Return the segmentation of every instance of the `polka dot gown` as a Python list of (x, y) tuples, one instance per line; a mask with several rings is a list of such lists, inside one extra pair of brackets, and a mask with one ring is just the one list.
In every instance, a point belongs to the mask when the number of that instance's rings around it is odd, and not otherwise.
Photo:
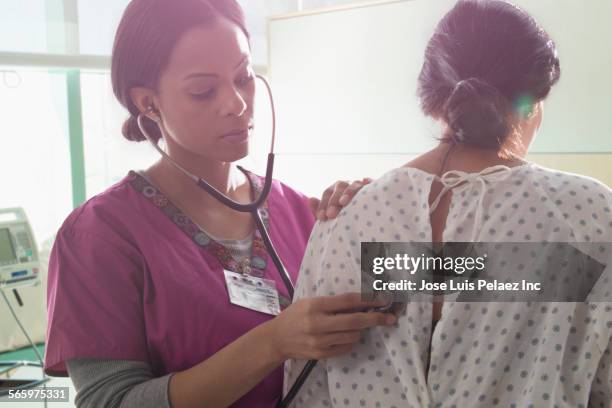
[[(612, 302), (563, 303), (559, 302), (444, 302), (441, 319), (432, 334), (432, 303), (410, 302), (394, 327), (378, 327), (364, 332), (362, 339), (349, 354), (319, 362), (294, 402), (293, 407), (515, 407), (612, 407)], [(507, 170), (507, 177), (474, 177), (450, 190), (451, 203), (443, 237), (445, 242), (475, 240), (486, 242), (612, 242), (612, 190), (596, 180), (527, 163)], [(336, 220), (317, 224), (310, 238), (296, 288), (296, 299), (360, 291), (360, 241), (431, 242), (428, 195), (435, 176), (414, 168), (398, 168), (362, 189)], [(285, 393), (304, 367), (304, 361), (289, 360), (285, 366)], [(599, 260), (608, 263), (611, 255), (604, 252)]]

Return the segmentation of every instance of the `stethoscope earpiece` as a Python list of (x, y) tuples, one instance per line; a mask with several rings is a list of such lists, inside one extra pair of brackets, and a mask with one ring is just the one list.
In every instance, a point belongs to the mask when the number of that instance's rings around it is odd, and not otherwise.
[(157, 123), (159, 123), (160, 120), (159, 113), (155, 107), (153, 106), (155, 105), (149, 105), (147, 109), (144, 113), (147, 117)]

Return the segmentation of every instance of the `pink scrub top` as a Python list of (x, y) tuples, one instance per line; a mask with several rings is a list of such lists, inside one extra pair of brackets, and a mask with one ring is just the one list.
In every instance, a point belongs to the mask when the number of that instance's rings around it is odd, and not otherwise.
[[(48, 280), (48, 322), (45, 356), (45, 370), (48, 375), (67, 376), (65, 361), (71, 358), (119, 359), (145, 361), (151, 365), (156, 376), (187, 369), (203, 361), (253, 328), (269, 320), (273, 317), (229, 303), (223, 268), (240, 272), (244, 266), (236, 263), (226, 249), (203, 231), (140, 174), (132, 171), (120, 182), (86, 202), (68, 217), (59, 231), (51, 255)], [(307, 198), (275, 180), (269, 198), (260, 211), (275, 246), (294, 284), (314, 221)], [(237, 407), (273, 407), (282, 393), (282, 365), (232, 406)], [(260, 235), (255, 233), (250, 266), (254, 271), (276, 281), (279, 292), (287, 298), (288, 293), (278, 272), (263, 246)], [(261, 191), (264, 179), (246, 171), (255, 196)]]

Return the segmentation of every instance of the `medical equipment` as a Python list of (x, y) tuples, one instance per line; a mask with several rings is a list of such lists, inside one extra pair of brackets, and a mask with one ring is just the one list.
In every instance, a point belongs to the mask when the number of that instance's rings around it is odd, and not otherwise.
[(40, 283), (39, 275), (40, 267), (34, 236), (24, 211), (18, 207), (10, 209), (0, 210), (0, 288), (14, 288), (22, 286), (28, 286)]
[[(17, 291), (17, 287), (34, 286), (40, 284), (40, 263), (34, 235), (24, 210), (20, 208), (11, 208), (7, 209), (0, 209), (0, 292), (9, 310), (37, 356), (39, 362), (21, 361), (6, 361), (0, 362), (0, 377), (19, 367), (35, 366), (43, 368), (42, 357), (15, 312), (4, 292), (5, 289), (12, 289), (19, 306), (23, 306), (23, 302)], [(0, 380), (0, 396), (8, 394), (10, 390), (18, 390), (30, 388), (46, 383), (49, 379), (43, 372), (43, 377), (39, 379), (5, 380)]]
[[(271, 240), (268, 232), (259, 214), (258, 209), (268, 197), (271, 189), (273, 172), (276, 122), (274, 103), (271, 88), (267, 80), (261, 75), (256, 76), (265, 84), (270, 101), (272, 116), (272, 135), (270, 151), (268, 155), (264, 186), (259, 196), (253, 202), (246, 204), (239, 203), (226, 196), (203, 179), (191, 173), (175, 161), (155, 143), (154, 139), (148, 134), (144, 124), (144, 119), (148, 118), (159, 124), (159, 118), (152, 119), (146, 115), (154, 112), (153, 107), (149, 107), (147, 111), (138, 115), (137, 120), (140, 131), (159, 153), (176, 168), (194, 181), (198, 186), (206, 191), (221, 203), (239, 212), (247, 212), (251, 214), (260, 233), (267, 251), (271, 257), (285, 285), (290, 297), (293, 298), (294, 287), (290, 277), (283, 264)], [(316, 360), (311, 360), (306, 365), (285, 398), (280, 400), (277, 407), (283, 408), (288, 406), (300, 389), (317, 362)], [(237, 166), (241, 171), (245, 172), (244, 168)]]

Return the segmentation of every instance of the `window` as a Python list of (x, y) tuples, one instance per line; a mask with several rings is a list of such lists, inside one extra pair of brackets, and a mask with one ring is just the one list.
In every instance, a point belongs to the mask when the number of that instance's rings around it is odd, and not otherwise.
[(70, 168), (70, 149), (67, 129), (68, 124), (66, 88), (66, 78), (64, 73), (26, 70), (0, 71), (0, 99), (0, 111), (4, 112), (1, 125), (2, 139), (0, 151), (4, 152), (0, 161), (1, 186), (0, 207), (23, 207), (30, 220), (39, 245), (52, 236), (72, 208), (72, 188)]
[(98, 0), (78, 0), (79, 43), (80, 53), (86, 55), (110, 55), (112, 51), (112, 47), (115, 31), (123, 12), (130, 0), (104, 0), (103, 3)]
[(45, 6), (45, 0), (30, 0), (26, 1), (4, 0), (0, 0), (0, 51), (5, 52), (21, 52), (34, 53), (45, 52), (47, 49), (47, 9)]

